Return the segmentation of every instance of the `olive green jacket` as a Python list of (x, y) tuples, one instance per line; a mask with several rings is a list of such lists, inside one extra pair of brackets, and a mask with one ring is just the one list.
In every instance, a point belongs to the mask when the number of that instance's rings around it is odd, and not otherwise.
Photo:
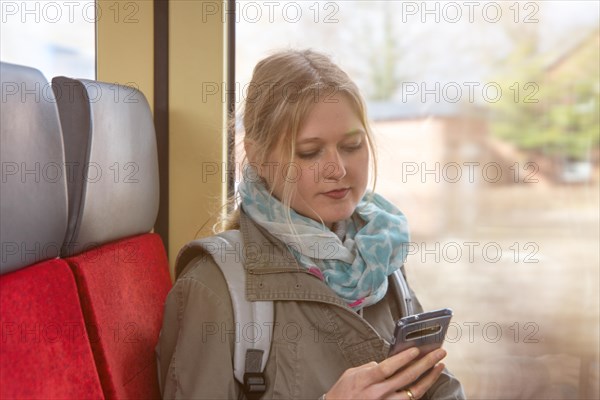
[[(262, 399), (316, 399), (329, 390), (346, 369), (374, 361), (381, 362), (388, 353), (395, 322), (399, 314), (392, 286), (384, 298), (376, 304), (365, 308), (362, 317), (355, 312), (322, 281), (299, 266), (282, 243), (241, 213), (240, 227), (244, 244), (245, 268), (247, 273), (246, 298), (250, 301), (273, 301), (275, 317), (270, 355), (264, 371), (267, 381), (267, 390)], [(239, 329), (237, 339), (231, 300), (226, 282), (219, 268), (208, 254), (202, 254), (189, 263), (180, 274), (166, 300), (163, 325), (157, 349), (159, 377), (163, 399), (238, 399), (241, 391), (239, 383), (234, 379), (233, 364), (234, 340), (244, 340), (246, 326)], [(424, 397), (432, 399), (465, 399), (460, 383), (446, 370)], [(416, 313), (422, 310), (413, 292)]]

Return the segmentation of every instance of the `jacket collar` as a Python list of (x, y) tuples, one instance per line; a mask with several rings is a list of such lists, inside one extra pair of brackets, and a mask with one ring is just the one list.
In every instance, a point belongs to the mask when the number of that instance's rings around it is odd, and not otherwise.
[(294, 256), (284, 244), (252, 220), (242, 209), (240, 213), (240, 229), (243, 239), (243, 246), (244, 266), (247, 272), (246, 287), (246, 297), (251, 301), (298, 300), (323, 302), (340, 306), (351, 310), (341, 298), (322, 281), (316, 276), (310, 273), (304, 268), (300, 266)]
[(241, 209), (240, 212), (240, 230), (242, 234), (244, 247), (243, 251), (244, 261), (244, 265), (249, 274), (265, 274), (283, 272), (300, 272), (303, 268), (300, 267), (292, 253), (288, 250), (284, 243), (280, 241), (263, 228), (257, 224)]

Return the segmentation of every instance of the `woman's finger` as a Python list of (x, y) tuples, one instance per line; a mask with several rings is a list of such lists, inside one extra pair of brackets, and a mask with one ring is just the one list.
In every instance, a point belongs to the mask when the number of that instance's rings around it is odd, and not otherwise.
[(401, 368), (407, 365), (418, 356), (419, 352), (418, 348), (410, 348), (384, 360), (372, 368), (365, 371), (365, 382), (367, 385), (376, 384), (384, 381), (392, 376)]
[(443, 349), (438, 349), (433, 351), (399, 371), (386, 382), (390, 392), (398, 390), (401, 388), (408, 387), (417, 381), (424, 373), (432, 368), (442, 359), (446, 356), (446, 351)]
[[(419, 399), (424, 396), (427, 391), (437, 380), (441, 374), (444, 368), (444, 364), (440, 363), (440, 364), (435, 365), (433, 369), (428, 372), (415, 384), (410, 385), (410, 386), (406, 388), (410, 391), (414, 398), (409, 400)], [(402, 391), (402, 392), (406, 392), (406, 389)]]
[(397, 391), (392, 392), (383, 398), (387, 400), (416, 400), (422, 398), (429, 388), (434, 384), (441, 374), (445, 366), (440, 363), (428, 372), (417, 382)]

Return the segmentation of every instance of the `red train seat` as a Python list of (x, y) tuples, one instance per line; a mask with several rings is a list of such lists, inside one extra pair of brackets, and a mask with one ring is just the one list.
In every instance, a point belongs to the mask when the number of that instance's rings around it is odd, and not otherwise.
[(148, 104), (142, 93), (132, 88), (99, 82), (58, 77), (53, 82), (63, 131), (66, 162), (72, 166), (68, 177), (69, 193), (68, 227), (62, 253), (74, 273), (87, 325), (96, 329), (96, 340), (91, 343), (105, 397), (111, 399), (160, 398), (154, 352), (161, 326), (164, 300), (171, 286), (167, 257), (160, 237), (151, 232), (157, 215), (159, 190), (157, 149), (152, 117)]
[(42, 74), (35, 69), (0, 62), (2, 98), (0, 120), (2, 175), (0, 194), (1, 244), (2, 249), (0, 265), (0, 318), (2, 338), (0, 349), (0, 399), (101, 399), (103, 395), (83, 317), (74, 278), (66, 262), (57, 258), (65, 235), (67, 224), (67, 193), (62, 136), (54, 96)]

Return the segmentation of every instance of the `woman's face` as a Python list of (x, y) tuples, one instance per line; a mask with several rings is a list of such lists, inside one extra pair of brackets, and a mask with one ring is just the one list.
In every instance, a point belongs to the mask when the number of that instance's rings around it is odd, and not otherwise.
[(290, 204), (293, 209), (300, 214), (318, 221), (322, 220), (330, 229), (334, 222), (346, 219), (353, 213), (358, 203), (365, 193), (368, 181), (369, 152), (366, 133), (360, 120), (344, 96), (336, 95), (316, 104), (308, 114), (297, 136), (292, 163), (280, 160), (288, 159), (282, 155), (282, 146), (289, 146), (289, 143), (280, 143), (277, 149), (268, 157), (269, 169), (262, 168), (262, 174), (278, 199), (283, 200), (284, 183), (289, 169), (290, 175), (287, 179), (294, 189)]

